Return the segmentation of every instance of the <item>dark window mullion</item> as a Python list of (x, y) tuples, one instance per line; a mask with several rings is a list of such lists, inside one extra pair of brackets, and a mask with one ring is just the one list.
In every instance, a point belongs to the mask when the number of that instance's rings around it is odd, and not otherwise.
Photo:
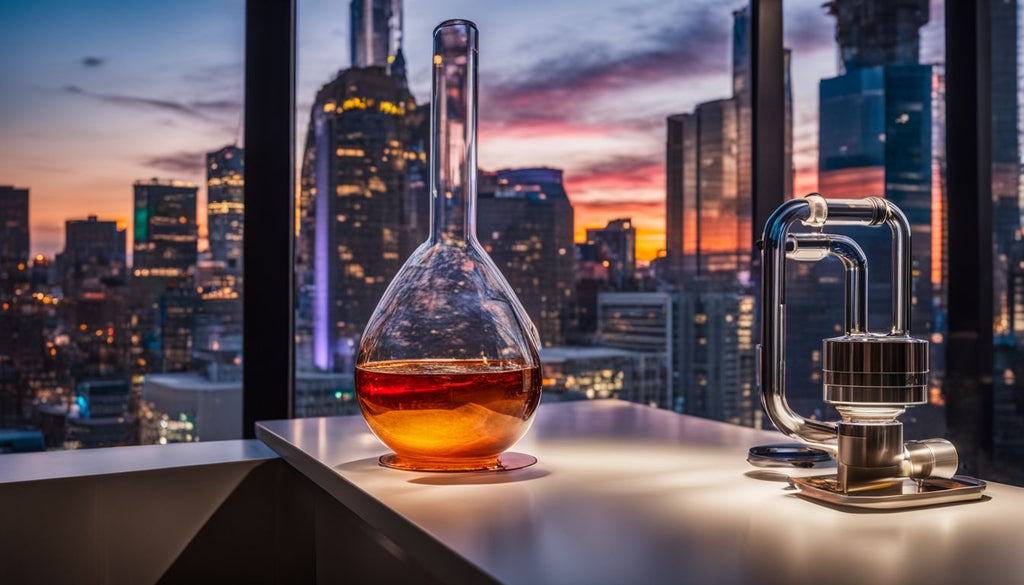
[(255, 437), (254, 423), (259, 420), (287, 418), (291, 416), (294, 363), (294, 243), (294, 210), (295, 28), (296, 0), (248, 0), (246, 4), (245, 95), (245, 174), (244, 305), (243, 428), (245, 438)]

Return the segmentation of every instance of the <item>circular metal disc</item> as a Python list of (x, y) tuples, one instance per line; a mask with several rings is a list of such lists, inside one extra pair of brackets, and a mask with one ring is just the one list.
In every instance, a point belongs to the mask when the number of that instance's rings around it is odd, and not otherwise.
[(780, 444), (759, 445), (749, 449), (747, 461), (756, 467), (791, 467), (802, 468), (821, 467), (830, 464), (832, 459), (829, 453), (800, 443), (778, 443)]

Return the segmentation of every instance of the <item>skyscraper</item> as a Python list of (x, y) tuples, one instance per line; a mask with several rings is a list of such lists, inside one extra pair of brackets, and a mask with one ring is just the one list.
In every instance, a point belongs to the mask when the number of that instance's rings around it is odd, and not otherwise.
[(126, 229), (119, 229), (116, 221), (101, 221), (95, 216), (89, 216), (84, 220), (65, 220), (65, 244), (63, 252), (59, 256), (60, 279), (65, 296), (71, 296), (82, 281), (93, 278), (100, 280), (111, 279), (124, 280), (126, 268)]
[(101, 377), (122, 373), (124, 341), (123, 318), (125, 286), (127, 282), (126, 265), (126, 229), (119, 229), (116, 221), (100, 221), (95, 215), (83, 220), (66, 220), (64, 251), (58, 255), (59, 279), (63, 294), (60, 311), (68, 326), (66, 331), (77, 353), (72, 372), (77, 379)]
[(410, 251), (412, 224), (408, 202), (410, 169), (419, 167), (425, 159), (416, 104), (401, 71), (395, 68), (390, 75), (380, 66), (346, 69), (318, 91), (308, 129), (302, 165), (300, 199), (299, 277), (301, 290), (298, 324), (300, 345), (304, 344), (314, 365), (322, 370), (343, 371), (351, 369), (358, 337), (388, 284)]
[(29, 190), (16, 188), (12, 186), (0, 186), (0, 292), (3, 292), (7, 284), (27, 279), (27, 266), (29, 258)]
[(842, 63), (845, 71), (894, 64), (915, 64), (919, 62), (920, 30), (929, 20), (929, 0), (832, 0), (824, 5), (836, 19), (836, 39), (839, 45)]
[[(196, 266), (198, 233), (196, 218), (197, 187), (192, 182), (149, 180), (134, 183), (134, 206), (133, 247), (134, 255), (126, 313), (126, 328), (129, 334), (128, 363), (137, 371), (163, 371), (166, 344), (170, 340), (172, 353), (186, 342), (171, 338), (174, 334), (163, 330), (169, 315), (177, 317), (178, 311), (166, 311), (167, 303), (177, 303), (175, 293), (170, 293), (175, 299), (165, 300), (164, 296), (170, 291), (185, 289), (194, 291), (190, 278)], [(180, 353), (172, 356), (172, 368), (180, 361)]]
[(548, 168), (503, 169), (494, 173), (484, 173), (479, 182), (479, 190), (477, 230), (479, 239), (516, 293), (539, 332), (544, 346), (563, 345), (570, 317), (574, 275), (573, 211), (563, 184), (561, 170)]
[(243, 150), (235, 146), (228, 146), (206, 155), (207, 195), (209, 246), (212, 260), (223, 263), (227, 272), (237, 277), (241, 277), (242, 269), (244, 226), (244, 167)]
[(696, 281), (679, 295), (680, 329), (679, 338), (685, 341), (676, 349), (681, 355), (678, 391), (682, 397), (682, 413), (751, 426), (760, 418), (760, 403), (757, 395), (753, 336), (754, 322), (754, 294), (741, 286), (723, 287), (717, 282)]
[[(752, 148), (750, 46), (749, 6), (733, 13), (734, 19), (732, 43), (733, 58), (732, 97), (698, 104), (693, 113), (673, 115), (667, 119), (666, 165), (666, 249), (670, 281), (677, 286), (690, 279), (749, 282), (753, 238), (752, 215)], [(786, 129), (784, 137), (785, 197), (792, 191), (792, 106), (788, 52), (785, 61)]]
[[(1018, 140), (1019, 109), (1018, 105), (1018, 83), (1017, 2), (1013, 0), (994, 0), (991, 4), (991, 45), (992, 159), (993, 235), (994, 243), (993, 270), (996, 275), (1007, 275), (1011, 269), (1015, 241), (1021, 228), (1019, 197), (1020, 159)], [(1011, 296), (1007, 278), (997, 276), (994, 280), (994, 304), (995, 332), (997, 336), (1008, 336), (1013, 328), (1010, 319)]]
[(385, 67), (391, 64), (400, 50), (403, 25), (403, 17), (402, 0), (352, 0), (350, 4), (350, 46), (351, 64), (352, 68)]
[[(931, 66), (918, 63), (919, 28), (928, 21), (928, 1), (838, 0), (828, 5), (837, 20), (837, 34), (846, 73), (820, 82), (819, 165), (819, 190), (827, 197), (850, 197), (885, 196), (905, 212), (912, 228), (914, 331), (922, 336), (930, 333), (932, 296), (931, 273), (932, 146), (931, 103), (933, 76)], [(878, 230), (850, 230), (852, 234), (861, 234), (874, 274), (888, 275), (890, 237)], [(875, 324), (887, 319), (889, 280), (885, 277), (873, 279), (872, 310)]]
[(196, 215), (197, 187), (191, 183), (180, 181), (164, 181), (154, 179), (134, 182), (133, 275), (137, 277), (181, 277), (196, 263), (198, 234)]

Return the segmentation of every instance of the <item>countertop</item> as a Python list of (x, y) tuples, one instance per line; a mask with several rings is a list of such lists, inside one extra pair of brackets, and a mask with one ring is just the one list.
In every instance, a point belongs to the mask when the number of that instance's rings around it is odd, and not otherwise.
[[(445, 582), (467, 582), (616, 584), (661, 583), (857, 584), (1024, 583), (1024, 489), (990, 483), (982, 501), (899, 511), (861, 511), (836, 508), (799, 497), (788, 486), (788, 470), (755, 469), (744, 461), (749, 445), (782, 440), (779, 434), (710, 421), (612, 399), (541, 405), (530, 433), (512, 449), (537, 456), (537, 465), (512, 472), (456, 474), (416, 473), (379, 467), (377, 457), (387, 452), (359, 416), (259, 422), (256, 435), (273, 450)], [(794, 473), (835, 472), (817, 469)]]

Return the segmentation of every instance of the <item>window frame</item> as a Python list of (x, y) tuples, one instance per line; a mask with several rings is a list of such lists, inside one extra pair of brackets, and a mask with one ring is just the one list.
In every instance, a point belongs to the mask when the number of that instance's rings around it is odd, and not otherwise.
[[(254, 437), (254, 422), (293, 416), (294, 360), (294, 269), (296, 0), (246, 0), (245, 96), (246, 200), (245, 279), (249, 284), (244, 295), (243, 429), (246, 438)], [(958, 113), (947, 117), (948, 314), (946, 407), (949, 435), (959, 447), (969, 473), (985, 476), (992, 453), (993, 359), (992, 300), (990, 94), (989, 0), (945, 0), (947, 109)], [(784, 184), (783, 156), (784, 113), (782, 0), (752, 0), (752, 156), (753, 204), (752, 241), (757, 242), (768, 215), (783, 202)]]

